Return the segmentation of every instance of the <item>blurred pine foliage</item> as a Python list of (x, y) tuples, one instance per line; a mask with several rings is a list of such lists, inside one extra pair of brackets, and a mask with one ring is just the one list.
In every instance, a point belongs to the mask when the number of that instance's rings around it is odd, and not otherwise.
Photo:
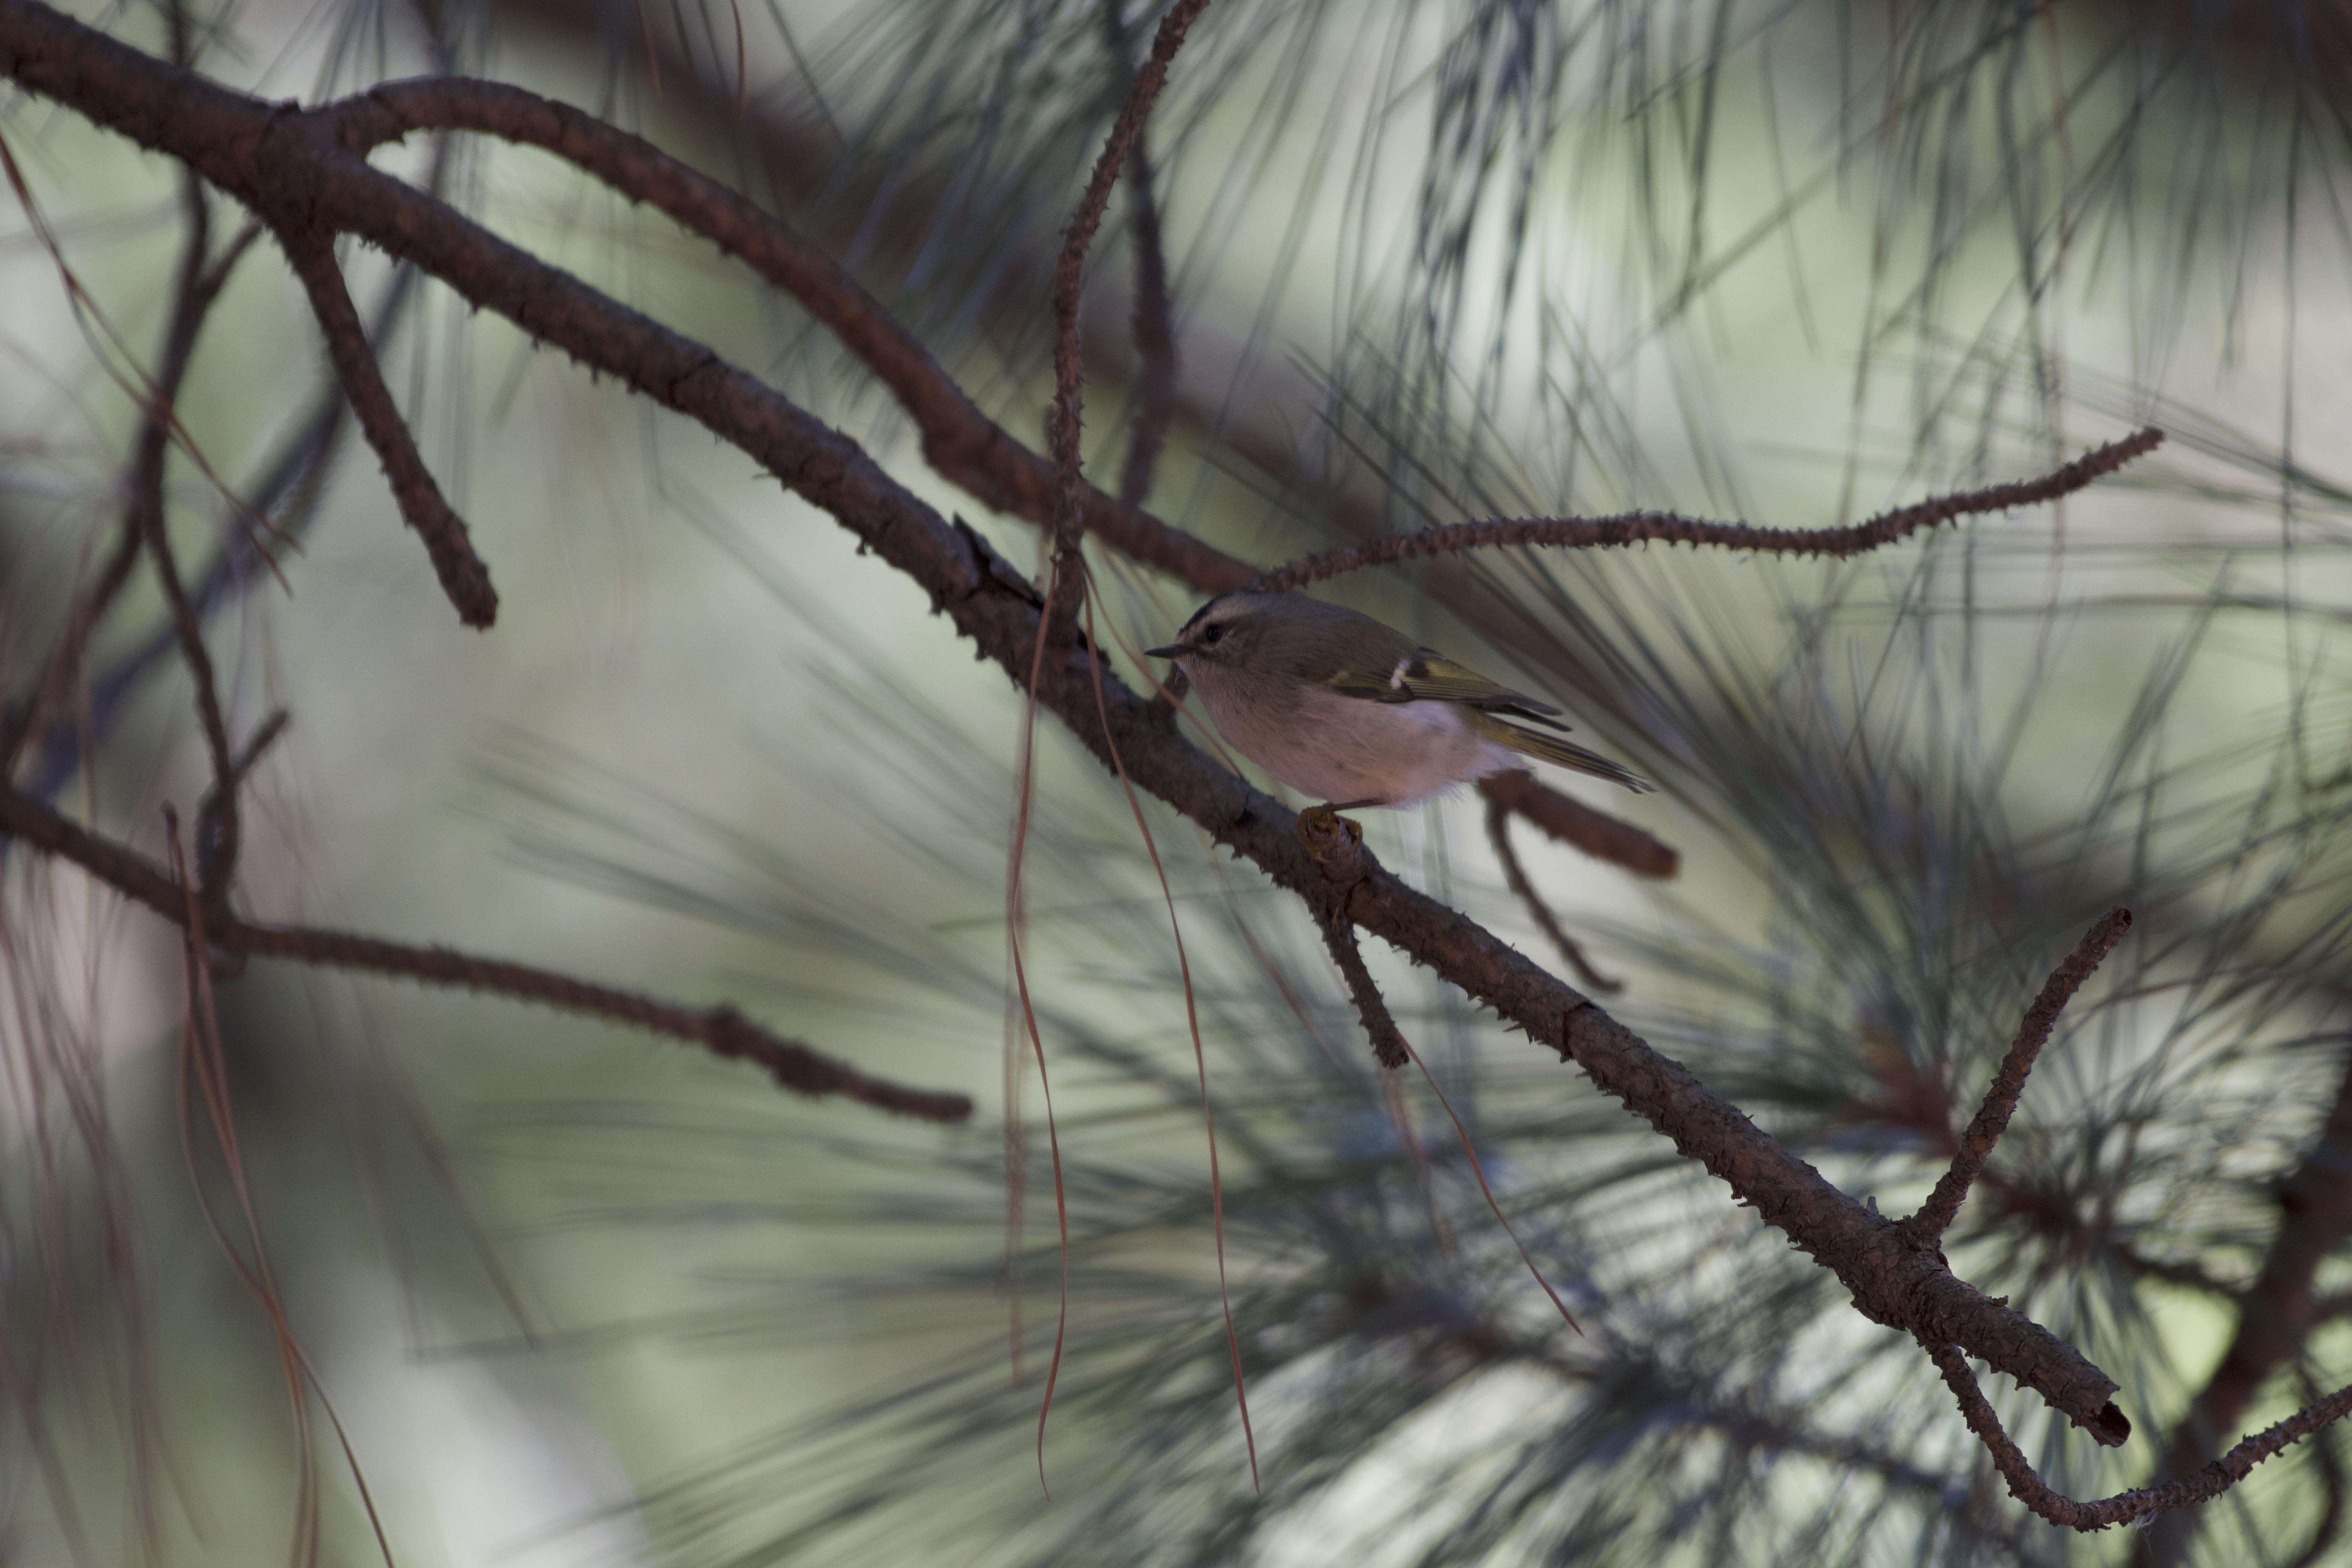
[[(1216, 0), (1151, 125), (1182, 352), (1179, 430), (1152, 502), (1226, 549), (1271, 563), (1361, 533), (1486, 516), (1674, 507), (1817, 526), (1964, 482), (2031, 472), (2123, 426), (2170, 434), (2152, 461), (2054, 512), (1984, 520), (1873, 559), (1819, 565), (1693, 555), (1517, 552), (1339, 590), (1559, 700), (1667, 790), (1639, 821), (1681, 850), (1680, 877), (1644, 882), (1530, 850), (1538, 885), (1627, 990), (1611, 1005), (1815, 1163), (1889, 1213), (1924, 1195), (2021, 1013), (2082, 931), (2128, 905), (2135, 933), (2077, 998), (1947, 1247), (1958, 1270), (2079, 1345), (2121, 1383), (2138, 1435), (2096, 1453), (2037, 1404), (1988, 1390), (2053, 1485), (2080, 1497), (2155, 1477), (2172, 1447), (2220, 1447), (2352, 1373), (2352, 720), (2337, 661), (2352, 485), (2331, 439), (2352, 416), (2352, 10), (2339, 1), (1997, 5), (1985, 0)], [(1372, 952), (1408, 1034), (1538, 1267), (1568, 1296), (1571, 1333), (1482, 1198), (1451, 1121), (1417, 1079), (1386, 1085), (1302, 910), (1209, 852), (1180, 819), (1153, 818), (1183, 922), (1223, 1153), (1231, 1299), (1264, 1462), (1253, 1494), (1235, 1410), (1210, 1235), (1211, 1190), (1178, 963), (1156, 880), (1115, 784), (1049, 735), (1028, 848), (1033, 979), (1055, 1078), (1069, 1217), (1068, 1350), (1045, 1438), (1049, 1504), (1032, 1452), (1062, 1272), (1033, 1094), (1028, 1221), (1006, 1263), (1004, 1156), (993, 1124), (953, 1138), (774, 1107), (741, 1083), (631, 1079), (449, 1093), (461, 1151), (532, 1256), (593, 1247), (589, 1272), (676, 1273), (634, 1313), (549, 1267), (532, 1356), (617, 1357), (685, 1342), (732, 1373), (777, 1352), (857, 1360), (857, 1394), (767, 1423), (635, 1417), (626, 1546), (574, 1530), (530, 1549), (740, 1566), (796, 1563), (1898, 1564), (2345, 1562), (2342, 1435), (2301, 1445), (2189, 1523), (2076, 1538), (2014, 1506), (1917, 1349), (1858, 1318), (1835, 1281), (1548, 1053)], [(1017, 705), (945, 672), (918, 605), (843, 595), (856, 567), (780, 543), (752, 500), (651, 428), (597, 458), (656, 517), (688, 523), (759, 586), (769, 662), (712, 709), (778, 816), (727, 816), (658, 757), (602, 754), (543, 729), (481, 747), (469, 805), (531, 872), (716, 931), (711, 967), (767, 1016), (992, 1085), (1007, 1031), (1002, 893)], [(334, 0), (297, 32), (291, 11), (242, 0), (213, 19), (205, 68), (270, 91), (346, 90), (447, 68), (534, 82), (694, 153), (823, 238), (1012, 429), (1034, 431), (1047, 384), (1045, 268), (1160, 8), (1114, 0)], [(917, 466), (896, 411), (786, 300), (689, 291), (690, 259), (659, 226), (453, 142), (452, 198), (702, 333), (883, 452)], [(523, 373), (433, 289), (413, 306), (384, 279), (384, 334), (404, 342), (418, 426), (457, 476), (494, 471)], [(375, 1058), (323, 1073), (415, 1166), (372, 1217), (435, 1237), (404, 1269), (522, 1352), (514, 1315), (488, 1307), (458, 1207)], [(1544, 954), (1459, 804), (1367, 824), (1390, 864)], [(1112, 472), (1139, 395), (1121, 341), (1131, 264), (1120, 196), (1094, 264), (1090, 468)], [(81, 1295), (126, 1289), (88, 1257), (9, 1242), (11, 1335), (60, 1344)], [(11, 1152), (12, 1225), (53, 1229), (125, 1154), (99, 1140), (64, 1171), (28, 1138)], [(1159, 641), (1189, 596), (1110, 557), (1097, 561), (1103, 603), (1133, 646)], [(289, 1078), (292, 1005), (254, 1002), (240, 1026), (264, 1106)], [(353, 1152), (301, 1114), (257, 1118), (252, 1134), (299, 1173)], [(104, 739), (88, 769), (120, 794), (158, 742)], [(57, 578), (59, 550), (15, 549), (11, 595)], [(68, 1395), (0, 1384), (42, 1443), (39, 1412)], [(1016, 560), (1034, 534), (975, 517)]]

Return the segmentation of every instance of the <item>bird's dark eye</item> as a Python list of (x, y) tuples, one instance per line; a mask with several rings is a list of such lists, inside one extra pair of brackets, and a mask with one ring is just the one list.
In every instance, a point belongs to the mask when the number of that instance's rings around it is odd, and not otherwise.
[(1202, 634), (1202, 645), (1213, 644), (1220, 640), (1224, 634), (1225, 627), (1221, 624), (1209, 626)]

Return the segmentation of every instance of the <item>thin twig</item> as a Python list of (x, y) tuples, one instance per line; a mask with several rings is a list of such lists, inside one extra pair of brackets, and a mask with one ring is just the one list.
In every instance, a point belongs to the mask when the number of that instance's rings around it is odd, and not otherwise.
[(1679, 872), (1679, 852), (1635, 825), (1615, 817), (1547, 785), (1526, 770), (1515, 769), (1487, 776), (1477, 786), (1489, 802), (1526, 819), (1555, 841), (1568, 845), (1591, 857), (1646, 878), (1669, 880)]
[(1130, 190), (1136, 285), (1132, 333), (1142, 382), (1140, 401), (1122, 470), (1118, 499), (1125, 507), (1139, 508), (1150, 493), (1156, 465), (1172, 422), (1179, 363), (1162, 239), (1145, 134), (1139, 130), (1131, 158)]
[[(1129, 508), (1139, 507), (1150, 493), (1156, 466), (1175, 411), (1179, 356), (1147, 128), (1139, 125), (1133, 140), (1128, 178), (1135, 293), (1131, 315), (1132, 341), (1141, 384), (1139, 405), (1122, 470), (1118, 500)], [(1123, 0), (1104, 0), (1103, 14), (1110, 48), (1122, 64), (1129, 59), (1130, 32), (1123, 16)]]
[(1507, 829), (1512, 809), (1501, 801), (1489, 796), (1486, 829), (1504, 872), (1507, 883), (1587, 988), (1610, 994), (1622, 991), (1623, 982), (1602, 975), (1593, 968), (1579, 943), (1567, 932), (1531, 882), (1510, 841)]
[(234, 835), (237, 816), (237, 794), (259, 760), (286, 730), (291, 719), (288, 710), (281, 708), (272, 712), (248, 739), (226, 770), (216, 771), (215, 782), (201, 799), (196, 820), (197, 858), (200, 868), (218, 858), (223, 867), (221, 888), (226, 889), (228, 873), (233, 872), (236, 854)]
[(99, 368), (144, 414), (158, 413), (172, 442), (179, 447), (246, 521), (266, 535), (268, 522), (248, 509), (226, 484), (184, 426), (164, 405), (156, 383), (141, 369), (122, 337), (67, 259), (61, 241), (46, 218), (5, 137), (0, 137), (0, 163), (35, 235), (49, 257), (66, 293), (71, 315), (91, 350)]
[[(182, 1131), (193, 1191), (215, 1239), (268, 1317), (276, 1337), (296, 1426), (299, 1460), (292, 1557), (297, 1563), (318, 1560), (318, 1493), (308, 1394), (315, 1390), (341, 1447), (386, 1568), (395, 1568), (395, 1560), (378, 1508), (346, 1428), (315, 1366), (294, 1333), (272, 1268), (235, 1127), (225, 1051), (210, 969), (205, 902), (186, 868), (176, 815), (167, 804), (164, 808), (171, 877), (184, 897), (183, 954), (187, 996), (181, 1069)], [(194, 1145), (186, 1113), (185, 1081), (189, 1058), (194, 1057), (207, 1110), (253, 1252), (249, 1260), (239, 1251), (206, 1200), (194, 1163)]]
[(1411, 1058), (1411, 1052), (1364, 962), (1356, 939), (1354, 923), (1345, 912), (1344, 900), (1333, 900), (1317, 921), (1325, 942), (1347, 984), (1380, 1065), (1388, 1070), (1402, 1068)]
[[(201, 625), (190, 608), (169, 536), (164, 499), (166, 445), (164, 434), (175, 420), (173, 403), (193, 347), (193, 329), (186, 335), (187, 349), (175, 358), (170, 353), (156, 384), (156, 405), (145, 416), (135, 458), (131, 509), (161, 587), (182, 656), (193, 683), (197, 711), (212, 762), (217, 802), (198, 850), (197, 886), (210, 908), (224, 909), (242, 837), (235, 783), (235, 760), (216, 679)], [(182, 166), (182, 196), (190, 232), (183, 260), (172, 347), (182, 342), (177, 320), (203, 303), (210, 229), (209, 207), (204, 183), (193, 168)], [(184, 51), (187, 43), (184, 11), (177, 5), (171, 8), (175, 49)], [(224, 282), (228, 272), (223, 267), (216, 275)]]
[(422, 458), (387, 386), (328, 239), (316, 235), (279, 233), (280, 244), (305, 289), (324, 336), (330, 358), (362, 428), (379, 458), (404, 521), (420, 536), (445, 593), (466, 626), (485, 629), (494, 623), (499, 601), (486, 565), (473, 547), (467, 527), (446, 502)]
[(231, 743), (213, 665), (200, 623), (188, 602), (164, 523), (160, 486), (140, 510), (145, 539), (194, 690), (196, 709), (211, 758), (214, 780), (208, 798), (208, 833), (198, 845), (197, 883), (210, 908), (224, 910), (242, 841), (237, 803), (236, 754)]
[(1121, 169), (1128, 164), (1174, 57), (1208, 0), (1179, 0), (1162, 19), (1149, 57), (1136, 76), (1071, 221), (1054, 274), (1055, 395), (1048, 421), (1049, 454), (1058, 479), (1053, 522), (1053, 572), (1045, 625), (1051, 637), (1057, 621), (1075, 626), (1076, 608), (1084, 595), (1083, 531), (1080, 438), (1084, 370), (1079, 349), (1079, 319), (1085, 259)]
[[(1222, 1309), (1227, 1336), (1238, 1408), (1255, 1493), (1263, 1490), (1253, 1422), (1249, 1413), (1243, 1358), (1230, 1298), (1227, 1269), (1221, 1166), (1195, 987), (1171, 886), (1139, 798), (1114, 744), (1113, 760), (1118, 780), (1152, 866), (1171, 923), (1196, 1068), (1208, 1153), (1212, 1193), (1213, 1228)], [(1088, 660), (1094, 675), (1097, 713), (1107, 734), (1110, 732), (1109, 717), (1101, 682), (1101, 660)], [(1093, 605), (1084, 607), (1088, 642), (1095, 641)]]
[[(152, 407), (144, 417), (135, 459), (131, 508), (158, 579), (194, 689), (196, 709), (212, 761), (217, 805), (212, 814), (211, 833), (198, 847), (198, 888), (210, 908), (224, 909), (242, 837), (235, 787), (235, 760), (215, 672), (198, 620), (190, 609), (169, 537), (164, 496), (166, 432), (175, 421), (174, 402), (194, 347), (194, 320), (184, 332), (179, 323), (200, 316), (228, 273), (221, 268), (210, 296), (205, 293), (211, 224), (205, 184), (193, 167), (182, 166), (182, 196), (189, 225), (173, 326)], [(186, 25), (182, 7), (171, 8), (175, 47), (186, 47)]]
[(1962, 517), (2045, 502), (2082, 489), (2158, 447), (2164, 436), (2151, 426), (2093, 450), (2041, 478), (1948, 495), (1892, 510), (1857, 524), (1839, 528), (1784, 530), (1691, 519), (1663, 512), (1636, 512), (1601, 518), (1503, 520), (1452, 525), (1397, 534), (1301, 559), (1261, 574), (1250, 586), (1271, 593), (1287, 591), (1372, 567), (1475, 550), (1509, 546), (1612, 547), (1655, 542), (1779, 554), (1848, 557), (1884, 547), (1914, 533)]
[(1963, 1135), (1948, 1168), (1917, 1212), (1901, 1223), (1904, 1234), (1916, 1244), (1934, 1245), (1948, 1229), (2014, 1113), (2029, 1074), (2067, 1002), (2127, 932), (2133, 921), (2129, 910), (2116, 909), (2092, 927), (2067, 959), (2053, 973), (2025, 1015), (1980, 1107)]
[[(85, 741), (93, 747), (104, 741), (131, 698), (150, 675), (171, 659), (178, 646), (176, 629), (166, 614), (162, 624), (94, 674), (88, 683), (87, 712), (70, 722), (52, 722), (25, 784), (29, 793), (43, 800), (53, 800), (81, 763)], [(308, 418), (295, 427), (250, 487), (253, 510), (270, 519), (273, 531), (280, 538), (299, 542), (324, 493), (324, 477), (349, 416), (349, 404), (339, 384), (331, 378)], [(257, 580), (253, 559), (258, 551), (255, 530), (227, 528), (205, 568), (188, 584), (188, 600), (200, 618), (207, 618)], [(372, 343), (386, 342), (406, 303), (416, 296), (417, 270), (405, 263), (398, 268), (380, 303), (369, 338)], [(129, 535), (124, 571), (135, 558), (138, 535)]]
[[(415, 946), (341, 931), (254, 923), (217, 910), (205, 911), (208, 941), (218, 949), (500, 995), (588, 1016), (698, 1044), (718, 1056), (749, 1061), (765, 1069), (782, 1088), (813, 1098), (837, 1095), (926, 1121), (960, 1122), (970, 1118), (972, 1102), (962, 1094), (915, 1089), (881, 1079), (754, 1024), (730, 1005), (694, 1008), (522, 963), (481, 957), (444, 946)], [(124, 843), (92, 833), (19, 791), (0, 784), (0, 837), (20, 837), (35, 848), (77, 864), (105, 883), (184, 929), (189, 918), (178, 885), (167, 870)]]
[(1508, 1220), (1494, 1191), (1465, 1123), (1428, 1066), (1399, 1034), (1398, 1042), (1421, 1074), (1454, 1125), (1475, 1179), (1491, 1211), (1521, 1257), (1526, 1267), (1570, 1330), (1581, 1336), (1581, 1326), (1533, 1258), (1532, 1254)]
[[(2346, 1515), (2346, 1479), (2342, 1464), (2330, 1436), (2323, 1436), (2314, 1445), (2312, 1459), (2320, 1475), (2325, 1500), (2320, 1519), (2315, 1523), (2310, 1543), (2286, 1568), (2315, 1568), (2335, 1544)], [(2306, 1366), (2298, 1370), (2298, 1383), (2306, 1405), (2321, 1397), (2317, 1384)]]
[(2004, 1430), (1957, 1345), (1922, 1342), (1954, 1394), (1966, 1423), (1988, 1449), (2012, 1495), (2049, 1522), (2087, 1532), (2212, 1499), (2243, 1479), (2254, 1466), (2352, 1412), (2352, 1385), (2343, 1388), (2239, 1444), (2188, 1478), (2084, 1503), (2050, 1489)]
[(193, 171), (184, 170), (181, 197), (188, 228), (174, 289), (174, 302), (150, 399), (141, 409), (141, 426), (134, 440), (124, 519), (114, 547), (91, 586), (69, 608), (63, 631), (24, 700), (0, 718), (0, 778), (10, 777), (23, 745), (58, 707), (81, 673), (89, 639), (128, 581), (141, 549), (148, 542), (147, 516), (161, 516), (164, 465), (175, 422), (172, 409), (194, 356), (194, 346), (205, 319), (257, 231), (248, 224), (216, 258), (208, 259), (210, 216), (202, 182)]

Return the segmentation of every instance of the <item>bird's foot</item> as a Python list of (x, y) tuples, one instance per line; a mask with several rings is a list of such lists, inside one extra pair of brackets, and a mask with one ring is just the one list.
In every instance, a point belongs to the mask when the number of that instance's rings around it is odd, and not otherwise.
[(1351, 858), (1362, 841), (1362, 829), (1357, 822), (1341, 816), (1330, 804), (1313, 805), (1299, 815), (1296, 830), (1309, 856), (1325, 866), (1343, 857)]

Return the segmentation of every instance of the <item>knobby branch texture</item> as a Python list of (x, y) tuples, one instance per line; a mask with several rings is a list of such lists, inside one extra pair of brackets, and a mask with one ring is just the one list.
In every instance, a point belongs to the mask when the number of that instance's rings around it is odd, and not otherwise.
[(1078, 346), (1085, 258), (1107, 209), (1112, 187), (1134, 154), (1146, 121), (1191, 26), (1205, 8), (1207, 0), (1178, 0), (1162, 20), (1148, 59), (1136, 75), (1071, 222), (1054, 274), (1055, 397), (1048, 418), (1049, 455), (1057, 473), (1053, 526), (1053, 580), (1048, 588), (1048, 628), (1061, 616), (1075, 620), (1075, 606), (1084, 592), (1083, 505), (1081, 495), (1081, 436), (1084, 372)]
[(1265, 573), (1250, 585), (1265, 591), (1288, 591), (1366, 569), (1471, 551), (1511, 546), (1620, 547), (1653, 542), (1798, 556), (1849, 557), (1883, 548), (1918, 531), (1968, 516), (2042, 503), (2079, 490), (2161, 445), (2163, 433), (2151, 427), (2098, 447), (2042, 477), (1939, 497), (1894, 510), (1852, 526), (1818, 529), (1777, 529), (1685, 518), (1672, 513), (1637, 512), (1601, 518), (1500, 520), (1449, 525), (1397, 534), (1307, 558)]
[[(923, 345), (832, 258), (748, 200), (635, 136), (577, 110), (501, 83), (440, 78), (385, 84), (336, 105), (345, 146), (358, 153), (420, 131), (479, 132), (555, 154), (707, 239), (795, 299), (887, 386), (920, 431), (925, 458), (935, 470), (984, 504), (1045, 529), (1055, 527), (1061, 481), (1052, 463), (1024, 447), (980, 409)], [(1259, 568), (1153, 516), (1130, 499), (1110, 497), (1079, 475), (1079, 513), (1086, 531), (1122, 553), (1213, 595), (1241, 587), (1259, 575)], [(1643, 830), (1519, 773), (1479, 786), (1560, 842), (1646, 877), (1672, 877), (1679, 857)]]
[(1957, 1346), (1927, 1344), (1928, 1352), (1957, 1398), (1968, 1426), (1990, 1451), (2011, 1492), (2035, 1513), (2053, 1523), (2087, 1532), (2211, 1500), (2244, 1479), (2256, 1465), (2352, 1411), (2352, 1385), (2341, 1389), (2241, 1443), (2188, 1477), (2088, 1503), (2070, 1499), (2050, 1489), (2002, 1427)]
[(279, 230), (282, 246), (320, 322), (332, 365), (364, 435), (377, 454), (404, 521), (421, 537), (445, 593), (467, 626), (485, 629), (495, 622), (498, 600), (486, 566), (472, 545), (468, 529), (446, 501), (426, 467), (383, 379), (357, 310), (351, 298), (328, 237)]
[(1979, 1109), (1963, 1135), (1949, 1167), (1918, 1211), (1903, 1224), (1906, 1234), (1922, 1245), (1935, 1245), (1948, 1228), (2013, 1115), (2028, 1078), (2067, 1002), (2129, 931), (2133, 920), (2128, 910), (2113, 910), (2087, 932), (2073, 953), (2052, 975), (2027, 1011)]
[[(767, 1070), (781, 1087), (809, 1097), (842, 1096), (888, 1111), (935, 1121), (968, 1121), (973, 1107), (966, 1095), (913, 1089), (884, 1080), (753, 1024), (731, 1006), (695, 1009), (530, 965), (480, 957), (443, 946), (415, 946), (344, 931), (248, 921), (217, 907), (203, 912), (205, 941), (215, 949), (499, 994), (604, 1019), (700, 1045), (719, 1057), (747, 1060)], [(184, 929), (189, 925), (188, 892), (170, 870), (126, 845), (93, 833), (18, 790), (0, 784), (0, 834), (81, 867), (107, 885)]]
[[(548, 146), (750, 262), (841, 332), (910, 405), (937, 400), (939, 419), (921, 418), (931, 460), (983, 501), (1050, 526), (1055, 489), (1054, 468), (981, 416), (861, 289), (747, 203), (609, 127), (513, 89), (467, 82), (385, 89), (311, 110), (261, 102), (126, 47), (32, 0), (0, 0), (0, 74), (146, 146), (182, 160), (281, 234), (352, 235), (436, 277), (462, 296), (732, 443), (923, 587), (961, 634), (1018, 685), (1028, 685), (1044, 606), (1035, 590), (973, 531), (943, 519), (844, 437), (739, 367), (484, 230), (451, 207), (366, 164), (363, 150), (425, 124), (475, 127)], [(1405, 886), (1365, 853), (1345, 897), (1344, 916), (1460, 987), (1644, 1118), (1843, 1282), (1864, 1315), (1936, 1347), (1957, 1347), (2012, 1376), (2103, 1443), (2120, 1444), (2130, 1431), (2109, 1379), (2070, 1344), (1955, 1277), (1937, 1252), (1853, 1199), (1598, 1006), (1466, 918)], [(1117, 754), (1130, 777), (1314, 908), (1328, 898), (1329, 878), (1286, 811), (1183, 739), (1167, 705), (1145, 702), (1075, 639), (1039, 664), (1033, 691), (1107, 767)], [(1204, 586), (1239, 586), (1257, 572), (1087, 486), (1080, 493), (1086, 525), (1108, 543)], [(0, 826), (156, 907), (177, 889), (163, 869), (12, 793), (0, 799)], [(433, 951), (240, 922), (214, 937), (222, 945), (423, 976), (446, 959)], [(2146, 432), (2040, 481), (1931, 502), (1863, 526), (1895, 535), (1949, 518), (2063, 493), (2154, 443)], [(1703, 542), (1818, 551), (1815, 534), (1750, 533)], [(2334, 1399), (2296, 1418), (2280, 1445), (2333, 1417)], [(516, 965), (511, 991), (572, 1005)], [(706, 1014), (701, 1032), (672, 1030), (719, 1047), (730, 1026)], [(1412, 555), (1410, 537), (1379, 547)]]

